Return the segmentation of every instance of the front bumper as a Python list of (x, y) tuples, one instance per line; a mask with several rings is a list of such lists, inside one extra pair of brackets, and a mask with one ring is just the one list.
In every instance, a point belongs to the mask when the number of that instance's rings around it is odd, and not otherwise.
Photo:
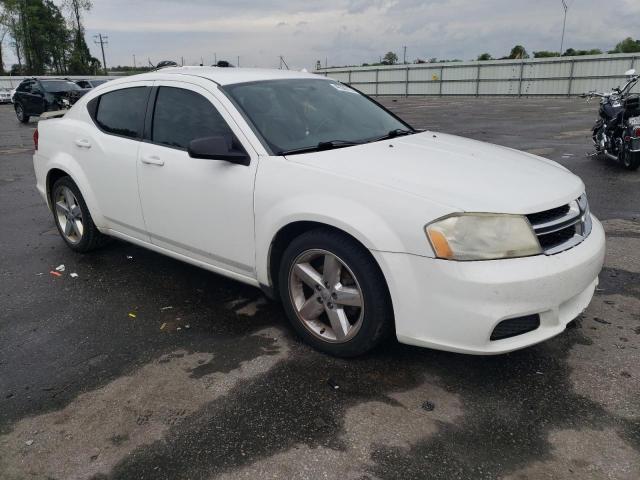
[[(373, 253), (385, 274), (393, 302), (397, 337), (400, 342), (437, 349), (474, 354), (499, 354), (519, 349), (545, 340), (562, 332), (568, 323), (579, 315), (588, 305), (593, 295), (604, 259), (605, 245), (604, 229), (593, 216), (593, 227), (590, 236), (575, 247), (554, 255), (544, 255), (504, 260), (461, 262), (449, 261), (406, 254), (374, 251)], [(500, 340), (491, 341), (490, 336), (496, 325), (503, 320), (533, 314), (540, 314), (540, 327), (530, 332)]]

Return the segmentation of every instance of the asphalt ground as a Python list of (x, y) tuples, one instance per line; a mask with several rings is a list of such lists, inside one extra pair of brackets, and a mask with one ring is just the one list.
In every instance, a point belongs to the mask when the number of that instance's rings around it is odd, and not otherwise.
[[(36, 191), (31, 156), (33, 123), (19, 125), (9, 104), (0, 109), (0, 479), (239, 479), (288, 478), (366, 479), (543, 478), (566, 479), (640, 479), (640, 172), (627, 172), (608, 160), (585, 156), (590, 150), (589, 130), (598, 107), (578, 99), (486, 98), (386, 98), (381, 101), (415, 126), (456, 134), (521, 149), (558, 161), (584, 179), (593, 212), (602, 220), (607, 232), (607, 255), (598, 290), (589, 308), (568, 330), (548, 342), (511, 354), (492, 357), (468, 356), (406, 346), (391, 341), (364, 357), (345, 361), (317, 353), (294, 338), (280, 306), (265, 299), (260, 291), (120, 241), (92, 254), (73, 254), (58, 236), (50, 213)], [(48, 273), (63, 263), (66, 269), (59, 278)]]

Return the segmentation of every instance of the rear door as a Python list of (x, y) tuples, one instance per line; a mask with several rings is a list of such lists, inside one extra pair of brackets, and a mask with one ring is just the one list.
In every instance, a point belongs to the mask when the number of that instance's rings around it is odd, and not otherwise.
[[(231, 273), (254, 279), (254, 238), (253, 193), (257, 155), (230, 116), (210, 91), (195, 84), (175, 81), (156, 82), (152, 108), (149, 112), (145, 140), (139, 151), (138, 174), (141, 199), (145, 221), (152, 243)], [(186, 150), (191, 139), (233, 133), (252, 158), (248, 167), (223, 161), (190, 158)]]
[(148, 98), (151, 91), (152, 82), (132, 82), (131, 84), (121, 85), (91, 100), (88, 104), (89, 113), (93, 119), (94, 125), (79, 123), (73, 135), (73, 154), (84, 168), (106, 225), (101, 225), (128, 236), (148, 241), (139, 200), (136, 165), (141, 141)]

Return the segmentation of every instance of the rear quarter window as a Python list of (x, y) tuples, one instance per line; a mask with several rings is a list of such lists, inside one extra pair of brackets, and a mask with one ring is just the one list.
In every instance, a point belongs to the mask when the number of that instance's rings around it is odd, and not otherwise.
[(108, 92), (92, 100), (88, 104), (89, 111), (96, 125), (106, 133), (131, 138), (139, 139), (142, 135), (145, 114), (150, 87), (130, 87)]

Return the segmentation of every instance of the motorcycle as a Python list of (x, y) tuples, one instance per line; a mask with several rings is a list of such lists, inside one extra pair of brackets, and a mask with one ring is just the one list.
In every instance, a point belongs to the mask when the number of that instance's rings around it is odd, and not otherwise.
[(629, 93), (640, 78), (634, 69), (624, 72), (628, 79), (623, 87), (613, 88), (611, 92), (607, 93), (593, 91), (580, 95), (588, 101), (595, 97), (600, 97), (599, 117), (593, 128), (592, 138), (595, 146), (596, 154), (601, 154), (620, 163), (628, 170), (637, 170), (640, 166), (640, 96)]

